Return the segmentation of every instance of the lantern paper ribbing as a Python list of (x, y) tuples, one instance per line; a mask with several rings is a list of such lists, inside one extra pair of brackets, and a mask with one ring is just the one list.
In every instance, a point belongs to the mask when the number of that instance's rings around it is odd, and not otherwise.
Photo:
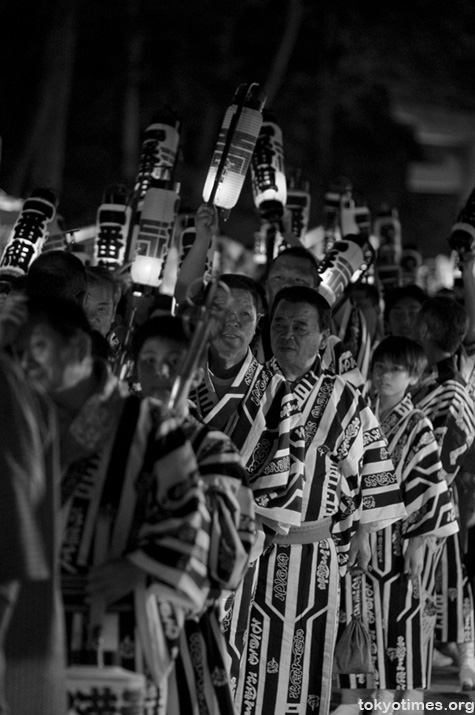
[(144, 199), (136, 245), (136, 251), (131, 268), (131, 275), (134, 282), (139, 284), (158, 287), (162, 271), (174, 233), (175, 222), (179, 198), (176, 192), (168, 187), (169, 182), (152, 179)]
[(127, 237), (131, 212), (131, 208), (127, 204), (128, 199), (125, 187), (121, 186), (111, 186), (104, 193), (103, 202), (99, 207), (97, 214), (97, 235), (94, 247), (94, 264), (106, 267), (113, 270), (120, 266), (124, 263)]
[(238, 200), (251, 159), (263, 120), (262, 111), (265, 101), (265, 97), (257, 84), (238, 86), (232, 105), (227, 109), (218, 138), (203, 190), (204, 201), (214, 204), (218, 207), (228, 210), (232, 209)]
[(56, 214), (57, 196), (49, 189), (38, 188), (33, 191), (29, 198), (25, 200), (21, 211), (14, 225), (0, 262), (0, 276), (9, 276), (14, 277), (27, 274), (31, 264), (41, 252), (44, 244), (48, 237), (48, 224), (52, 222)]

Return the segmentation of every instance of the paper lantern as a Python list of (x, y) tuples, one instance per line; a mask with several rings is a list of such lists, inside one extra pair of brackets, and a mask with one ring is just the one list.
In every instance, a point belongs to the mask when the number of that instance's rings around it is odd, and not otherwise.
[(365, 260), (365, 254), (364, 249), (366, 243), (362, 236), (354, 235), (347, 235), (344, 239), (335, 242), (333, 246), (325, 256), (319, 267), (321, 282), (318, 287), (318, 291), (326, 298), (330, 306), (334, 307), (337, 302), (344, 294), (347, 287), (352, 281), (353, 276), (361, 267)]
[(263, 120), (262, 110), (265, 103), (265, 96), (258, 84), (254, 83), (249, 85), (240, 85), (236, 91), (232, 105), (226, 111), (208, 172), (203, 191), (204, 201), (214, 204), (222, 209), (231, 210), (237, 203), (251, 159)]
[(291, 213), (291, 224), (292, 230), (296, 238), (303, 241), (308, 229), (311, 200), (308, 181), (301, 180), (299, 175), (291, 175), (287, 183), (287, 194), (286, 207)]
[(351, 197), (352, 186), (350, 181), (345, 177), (339, 177), (332, 182), (329, 187), (324, 196), (323, 217), (324, 243), (324, 249), (325, 253), (329, 252), (336, 241), (341, 239), (342, 233), (340, 226), (340, 219), (342, 200), (343, 196)]
[(264, 120), (259, 133), (251, 162), (251, 173), (254, 201), (262, 216), (271, 220), (280, 219), (282, 215), (287, 198), (287, 185), (284, 166), (283, 144), (282, 133), (279, 127), (270, 116), (264, 113)]
[(179, 122), (174, 112), (166, 112), (155, 118), (147, 128), (141, 150), (139, 169), (130, 201), (131, 215), (127, 240), (126, 257), (128, 261), (133, 260), (141, 220), (141, 216), (145, 195), (153, 180), (171, 180), (176, 160), (180, 136), (179, 131)]
[(131, 212), (131, 208), (127, 205), (128, 199), (126, 188), (120, 185), (114, 185), (105, 190), (102, 204), (98, 207), (97, 218), (97, 235), (94, 246), (94, 265), (104, 266), (112, 270), (124, 264), (127, 236)]
[(48, 226), (56, 216), (57, 197), (51, 189), (36, 188), (25, 201), (21, 211), (14, 225), (0, 261), (0, 277), (10, 276), (14, 277), (27, 274), (31, 264), (41, 252), (43, 246), (49, 235)]
[(378, 249), (377, 260), (378, 266), (386, 265), (391, 266), (400, 264), (402, 249), (401, 224), (399, 220), (397, 209), (384, 205), (383, 204), (373, 223), (373, 229), (378, 242)]
[(160, 277), (173, 236), (178, 205), (179, 197), (175, 190), (169, 188), (170, 182), (153, 179), (145, 195), (137, 238), (134, 248), (133, 262), (131, 268), (131, 274), (134, 282), (156, 287), (160, 284)]

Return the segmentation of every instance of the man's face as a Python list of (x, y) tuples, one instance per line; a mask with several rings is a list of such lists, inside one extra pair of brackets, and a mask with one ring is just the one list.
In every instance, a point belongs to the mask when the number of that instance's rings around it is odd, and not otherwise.
[(37, 323), (27, 334), (23, 345), (22, 366), (31, 383), (52, 395), (56, 394), (71, 385), (74, 380), (73, 376), (79, 360), (74, 339), (66, 340), (47, 323)]
[(89, 285), (87, 291), (84, 307), (87, 316), (92, 328), (96, 330), (106, 337), (110, 331), (115, 313), (115, 309), (112, 292), (108, 287), (100, 285)]
[(271, 323), (271, 342), (272, 350), (287, 380), (293, 381), (303, 376), (312, 366), (327, 336), (327, 331), (321, 332), (319, 322), (319, 316), (317, 308), (307, 303), (292, 303), (282, 299), (278, 304)]
[(244, 357), (255, 333), (258, 319), (257, 311), (251, 294), (247, 290), (231, 288), (230, 297), (220, 332), (211, 344), (219, 355), (235, 358), (236, 362)]
[(269, 307), (272, 306), (275, 296), (280, 290), (286, 287), (298, 286), (302, 285), (312, 287), (316, 287), (318, 282), (315, 277), (310, 261), (305, 258), (293, 256), (283, 256), (277, 258), (271, 266), (267, 280), (266, 290)]
[(422, 304), (418, 301), (411, 297), (405, 297), (398, 301), (390, 310), (388, 316), (388, 326), (389, 334), (400, 337), (401, 336), (417, 340), (416, 319)]
[(143, 395), (147, 397), (153, 397), (167, 404), (176, 378), (181, 372), (187, 355), (187, 347), (175, 340), (161, 337), (150, 337), (144, 343), (137, 358), (137, 372)]

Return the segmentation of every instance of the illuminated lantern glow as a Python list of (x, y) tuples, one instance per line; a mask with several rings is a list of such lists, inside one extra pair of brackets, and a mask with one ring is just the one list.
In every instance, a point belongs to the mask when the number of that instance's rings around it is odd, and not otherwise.
[(127, 205), (128, 197), (125, 187), (118, 185), (107, 188), (104, 194), (103, 201), (97, 211), (97, 235), (94, 246), (94, 265), (104, 266), (112, 270), (123, 265), (125, 258), (126, 242), (131, 212), (131, 208)]
[(49, 235), (48, 226), (53, 220), (56, 214), (57, 198), (54, 192), (49, 189), (38, 188), (34, 190), (24, 203), (21, 211), (14, 225), (0, 261), (0, 275), (13, 277), (26, 275), (32, 262), (38, 257)]
[(402, 245), (401, 224), (399, 220), (397, 209), (383, 205), (374, 221), (373, 228), (375, 234), (378, 241), (377, 263), (378, 267), (385, 266), (394, 266), (400, 264), (402, 252)]
[[(163, 267), (173, 238), (179, 198), (176, 192), (168, 187), (170, 182), (152, 179), (144, 199), (140, 223), (131, 270), (132, 279), (136, 282), (145, 285), (158, 287)], [(135, 281), (134, 275), (138, 275), (139, 268), (142, 275), (148, 276), (146, 282), (139, 280)], [(145, 268), (146, 264), (151, 267), (148, 273)]]
[(226, 111), (203, 189), (203, 197), (204, 201), (226, 210), (232, 209), (238, 200), (263, 121), (262, 110), (265, 103), (265, 95), (256, 83), (249, 85), (240, 85), (237, 90), (232, 104)]
[(262, 216), (266, 218), (281, 218), (287, 199), (287, 185), (284, 166), (284, 160), (282, 132), (276, 123), (269, 119), (264, 115), (264, 119), (251, 160), (251, 173), (254, 201)]
[(347, 287), (352, 281), (354, 274), (359, 270), (365, 259), (364, 250), (364, 239), (357, 235), (348, 235), (343, 239), (335, 242), (333, 246), (325, 256), (319, 267), (321, 282), (318, 287), (318, 291), (325, 297), (332, 308), (341, 297), (342, 297)]
[(133, 260), (136, 250), (136, 242), (138, 236), (144, 199), (148, 189), (154, 179), (165, 180), (171, 180), (174, 169), (180, 137), (179, 132), (180, 124), (174, 113), (170, 112), (156, 117), (146, 129), (142, 145), (138, 172), (130, 200), (131, 216), (129, 223), (129, 227), (126, 252), (127, 261)]

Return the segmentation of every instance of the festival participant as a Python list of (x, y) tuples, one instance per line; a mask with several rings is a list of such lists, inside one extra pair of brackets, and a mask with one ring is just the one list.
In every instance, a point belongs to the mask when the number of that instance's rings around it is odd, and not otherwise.
[(29, 319), (16, 349), (22, 350), (22, 364), (31, 383), (46, 391), (52, 397), (59, 418), (63, 475), (61, 487), (63, 525), (61, 555), (62, 590), (66, 614), (69, 662), (80, 662), (90, 650), (93, 630), (104, 631), (104, 658), (113, 657), (120, 665), (131, 670), (140, 670), (144, 658), (148, 677), (147, 707), (157, 707), (157, 684), (164, 679), (164, 665), (158, 658), (164, 646), (157, 635), (162, 625), (157, 610), (148, 608), (146, 604), (162, 598), (170, 602), (177, 620), (204, 607), (209, 587), (207, 572), (209, 553), (210, 518), (194, 453), (188, 438), (175, 419), (166, 413), (158, 402), (123, 394), (118, 380), (111, 375), (105, 363), (91, 358), (90, 326), (81, 307), (66, 301), (37, 299), (29, 304)]
[[(475, 417), (473, 401), (468, 392), (467, 385), (456, 368), (455, 355), (463, 340), (468, 326), (468, 316), (463, 306), (455, 300), (445, 297), (433, 297), (425, 301), (417, 314), (416, 327), (418, 339), (425, 351), (429, 369), (412, 395), (413, 403), (431, 420), (439, 447), (444, 477), (451, 488), (452, 498), (457, 506), (456, 479), (473, 439), (475, 430)], [(442, 551), (437, 587), (439, 610), (435, 636), (440, 643), (456, 642), (459, 653), (459, 680), (463, 689), (472, 690), (475, 686), (474, 619), (473, 594), (463, 561), (461, 546), (458, 535), (448, 536)]]
[(356, 580), (347, 574), (344, 580), (341, 599), (340, 628), (351, 621), (357, 597), (362, 620), (369, 630), (372, 645), (373, 673), (368, 675), (339, 675), (339, 683), (342, 688), (342, 705), (334, 712), (338, 715), (356, 714), (360, 709), (359, 702), (369, 699), (392, 706), (396, 695), (406, 703), (423, 702), (423, 690), (430, 686), (426, 675), (431, 663), (435, 622), (433, 615), (436, 609), (433, 594), (433, 585), (438, 541), (458, 531), (454, 506), (445, 480), (439, 478), (442, 466), (431, 423), (422, 411), (415, 409), (408, 390), (419, 381), (427, 362), (422, 346), (407, 338), (391, 336), (382, 340), (374, 351), (372, 361), (372, 381), (376, 396), (375, 411), (389, 445), (389, 451), (399, 479), (407, 513), (406, 518), (370, 535), (371, 557), (368, 571)]
[(120, 299), (122, 290), (120, 285), (110, 270), (104, 267), (98, 266), (86, 268), (87, 288), (84, 306), (86, 314), (92, 328), (100, 333), (107, 338), (110, 336), (116, 314), (117, 306)]
[(283, 376), (274, 374), (258, 363), (249, 346), (257, 327), (259, 298), (253, 280), (245, 276), (226, 274), (219, 278), (230, 290), (230, 298), (221, 327), (211, 342), (203, 382), (189, 394), (201, 419), (207, 424), (226, 433), (238, 448), (245, 464), (254, 498), (258, 529), (258, 543), (253, 553), (253, 559), (245, 578), (235, 595), (231, 625), (227, 632), (234, 671), (238, 669), (247, 633), (247, 622), (254, 584), (259, 548), (276, 533), (287, 533), (291, 525), (297, 525), (300, 521), (303, 472), (303, 436), (299, 424), (299, 411), (297, 402)]
[(57, 460), (56, 426), (50, 406), (30, 389), (17, 365), (2, 352), (0, 361), (0, 545), (0, 712), (18, 715), (64, 715), (66, 707), (65, 664), (63, 621), (59, 581), (57, 513), (59, 464)]
[(377, 420), (360, 393), (341, 377), (321, 368), (321, 350), (330, 331), (331, 311), (327, 301), (313, 288), (302, 286), (283, 289), (276, 295), (271, 315), (271, 337), (274, 356), (267, 367), (288, 380), (300, 404), (305, 435), (305, 480), (301, 521), (285, 535), (276, 535), (259, 559), (257, 587), (249, 618), (249, 638), (240, 669), (236, 674), (236, 707), (238, 712), (279, 715), (291, 712), (300, 714), (327, 713), (330, 705), (332, 663), (337, 625), (339, 581), (346, 568), (365, 570), (369, 560), (368, 531), (375, 525), (387, 526), (405, 515), (398, 484)]
[(33, 298), (41, 298), (49, 296), (76, 302), (82, 306), (84, 302), (87, 289), (86, 268), (79, 258), (69, 251), (59, 250), (51, 250), (40, 254), (30, 265), (27, 276), (27, 292)]
[[(222, 594), (234, 591), (243, 578), (254, 537), (254, 513), (252, 493), (247, 484), (247, 475), (237, 449), (226, 435), (200, 421), (190, 409), (190, 403), (185, 401), (179, 408), (182, 428), (189, 439), (196, 456), (211, 520), (209, 560), (207, 565), (210, 590), (205, 609), (202, 613), (186, 619), (180, 634), (177, 654), (167, 682), (166, 713), (199, 714), (206, 702), (207, 711), (216, 715), (227, 715), (233, 711), (233, 701), (226, 665), (226, 643), (220, 628), (219, 615), (219, 604)], [(159, 400), (163, 405), (169, 405), (177, 378), (182, 378), (191, 341), (190, 332), (181, 318), (169, 315), (152, 318), (141, 325), (134, 336), (134, 352), (141, 395)], [(199, 384), (204, 369), (198, 364), (186, 379)]]
[(406, 337), (417, 340), (416, 323), (416, 318), (419, 311), (428, 296), (423, 289), (414, 284), (409, 284), (394, 289), (385, 296), (385, 304), (384, 313), (385, 331), (387, 335), (392, 335)]

